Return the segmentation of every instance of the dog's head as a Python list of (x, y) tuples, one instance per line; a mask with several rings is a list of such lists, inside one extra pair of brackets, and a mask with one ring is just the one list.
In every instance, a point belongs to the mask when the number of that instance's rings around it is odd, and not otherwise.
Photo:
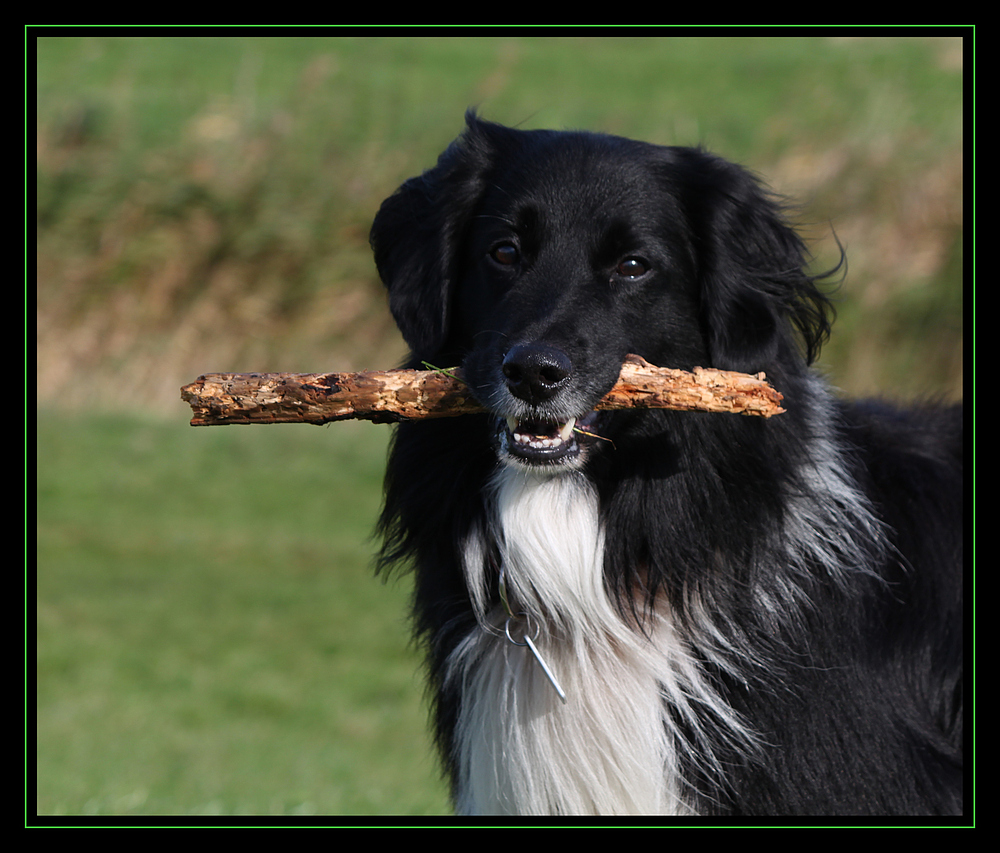
[(519, 131), (481, 120), (469, 113), (466, 132), (443, 153), (435, 167), (406, 183), (382, 205), (370, 233), (377, 267), (389, 291), (390, 308), (415, 357), (443, 365), (461, 362), (475, 395), (498, 416), (501, 456), (525, 465), (570, 466), (584, 457), (599, 424), (592, 407), (614, 384), (626, 353), (633, 352), (660, 366), (774, 372), (776, 364), (812, 359), (828, 329), (826, 302), (804, 271), (804, 245), (784, 222), (779, 207), (747, 171), (697, 149), (658, 146), (611, 136), (577, 132)]

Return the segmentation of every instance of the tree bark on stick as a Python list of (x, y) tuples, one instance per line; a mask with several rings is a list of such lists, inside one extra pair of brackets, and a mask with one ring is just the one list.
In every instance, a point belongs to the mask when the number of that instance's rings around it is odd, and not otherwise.
[[(350, 373), (301, 374), (279, 373), (241, 374), (229, 373), (206, 374), (181, 389), (181, 396), (192, 408), (191, 426), (264, 423), (319, 423), (358, 418), (383, 423), (485, 412), (462, 379), (461, 370), (397, 370)], [(597, 405), (597, 409), (650, 408), (746, 414), (767, 417), (783, 412), (782, 395), (766, 383), (763, 373), (756, 376), (696, 367), (693, 372), (652, 366), (638, 356), (629, 355), (616, 385)]]

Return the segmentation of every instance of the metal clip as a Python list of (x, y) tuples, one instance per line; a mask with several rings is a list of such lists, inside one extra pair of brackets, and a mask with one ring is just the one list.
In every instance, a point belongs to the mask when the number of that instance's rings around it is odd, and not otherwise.
[[(526, 613), (521, 613), (516, 616), (511, 616), (506, 620), (505, 631), (508, 641), (515, 645), (528, 647), (539, 664), (563, 703), (567, 702), (565, 693), (539, 651), (530, 635), (530, 621)], [(525, 631), (523, 637), (523, 642), (519, 642), (511, 635), (511, 621), (522, 619), (525, 624)], [(538, 636), (537, 626), (533, 635)]]

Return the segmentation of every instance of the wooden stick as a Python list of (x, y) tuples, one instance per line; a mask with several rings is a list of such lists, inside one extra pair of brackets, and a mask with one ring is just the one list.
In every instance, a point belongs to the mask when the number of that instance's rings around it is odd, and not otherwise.
[[(486, 411), (473, 396), (458, 368), (449, 370), (396, 370), (355, 373), (297, 374), (282, 373), (256, 374), (217, 373), (204, 375), (181, 389), (181, 397), (193, 408), (192, 426), (263, 423), (304, 423), (321, 424), (344, 419), (364, 419), (380, 422), (455, 416)], [(597, 404), (596, 409), (655, 408), (710, 412), (728, 412), (768, 417), (785, 411), (779, 406), (783, 396), (764, 381), (764, 373), (756, 376), (696, 367), (693, 372), (652, 366), (638, 356), (629, 355), (614, 388)]]

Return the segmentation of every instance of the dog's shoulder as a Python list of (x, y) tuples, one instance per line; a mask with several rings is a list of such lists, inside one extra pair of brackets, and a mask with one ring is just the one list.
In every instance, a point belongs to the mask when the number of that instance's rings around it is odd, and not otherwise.
[(965, 521), (963, 469), (963, 406), (925, 403), (901, 407), (881, 401), (868, 400), (841, 405), (847, 450), (857, 462), (857, 477), (887, 531), (901, 565), (909, 568), (903, 576), (929, 593), (941, 610), (949, 609), (942, 597), (957, 606), (961, 598)]
[(861, 448), (863, 454), (871, 460), (893, 460), (897, 464), (914, 464), (939, 470), (944, 476), (950, 473), (960, 476), (963, 465), (964, 408), (962, 403), (925, 402), (908, 405), (899, 405), (875, 398), (840, 403), (840, 407), (851, 443)]

